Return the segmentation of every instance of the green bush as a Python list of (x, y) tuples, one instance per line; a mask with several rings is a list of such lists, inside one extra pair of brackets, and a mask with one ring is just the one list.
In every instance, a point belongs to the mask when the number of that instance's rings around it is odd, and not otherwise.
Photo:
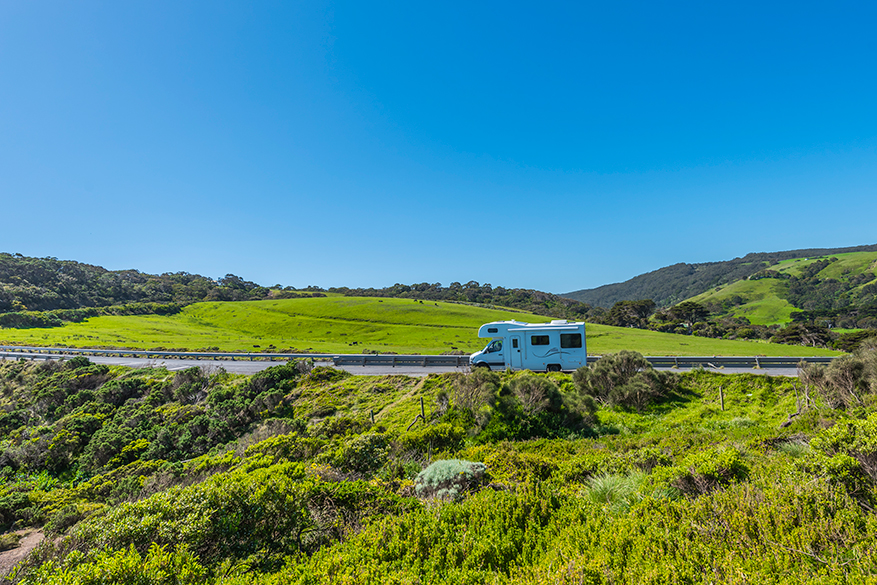
[(29, 519), (34, 513), (30, 499), (27, 493), (17, 491), (0, 495), (0, 531), (6, 531), (13, 527), (17, 521)]
[(254, 457), (258, 455), (267, 455), (278, 461), (285, 459), (291, 461), (305, 461), (313, 458), (326, 446), (326, 439), (304, 437), (294, 434), (282, 435), (269, 438), (246, 448), (244, 457)]
[(486, 464), (455, 459), (437, 461), (419, 473), (415, 480), (415, 493), (422, 498), (452, 501), (460, 499), (467, 492), (475, 489), (485, 483), (488, 479)]
[(873, 406), (877, 392), (877, 348), (868, 346), (859, 349), (853, 354), (834, 359), (829, 365), (813, 364), (804, 364), (801, 369), (801, 377), (804, 383), (811, 387), (828, 407), (846, 409)]
[(40, 567), (27, 582), (42, 585), (165, 585), (194, 585), (204, 583), (207, 576), (207, 571), (184, 545), (169, 551), (165, 546), (152, 545), (146, 554), (142, 555), (132, 546), (126, 549), (111, 551), (102, 551), (89, 558), (79, 554), (71, 554), (61, 566), (48, 562)]
[(585, 396), (590, 396), (604, 404), (642, 411), (646, 407), (668, 396), (675, 388), (678, 383), (674, 373), (656, 371), (640, 353), (629, 351), (622, 351), (616, 354), (604, 356), (591, 366), (583, 366), (574, 372), (573, 380), (578, 391)]
[(877, 484), (877, 414), (872, 414), (867, 419), (842, 421), (816, 435), (810, 442), (811, 449), (800, 461), (801, 467), (811, 473), (829, 477), (845, 486), (849, 493), (863, 502), (877, 502), (877, 493), (874, 488)]
[(204, 562), (215, 563), (227, 558), (244, 559), (265, 550), (269, 551), (268, 556), (288, 554), (307, 549), (309, 531), (315, 526), (307, 507), (307, 497), (312, 481), (306, 479), (302, 464), (284, 463), (250, 471), (237, 470), (213, 476), (201, 483), (186, 487), (173, 487), (138, 502), (123, 504), (102, 516), (82, 522), (73, 530), (70, 539), (85, 543), (92, 549), (126, 549), (132, 545), (142, 553), (154, 544), (175, 546), (186, 545)]
[(499, 374), (484, 368), (476, 368), (472, 373), (458, 375), (455, 380), (451, 398), (452, 407), (472, 413), (479, 426), (483, 428), (490, 419), (501, 386), (501, 382)]
[(370, 433), (355, 436), (346, 440), (335, 449), (324, 451), (315, 459), (319, 462), (328, 463), (340, 471), (352, 474), (359, 477), (370, 476), (387, 463), (389, 454), (389, 440), (384, 434)]
[(433, 453), (441, 451), (455, 451), (461, 447), (466, 431), (461, 427), (448, 423), (439, 423), (403, 433), (398, 439), (399, 447), (402, 451), (416, 451), (424, 454), (431, 449)]
[[(309, 385), (319, 385), (338, 382), (353, 375), (344, 370), (323, 366), (316, 366), (305, 377), (305, 382)], [(297, 366), (288, 366), (292, 368)]]
[(689, 454), (677, 466), (659, 467), (654, 470), (653, 477), (658, 484), (665, 483), (687, 495), (702, 495), (746, 478), (749, 473), (749, 468), (736, 450), (726, 448), (722, 449), (710, 448), (705, 450)]

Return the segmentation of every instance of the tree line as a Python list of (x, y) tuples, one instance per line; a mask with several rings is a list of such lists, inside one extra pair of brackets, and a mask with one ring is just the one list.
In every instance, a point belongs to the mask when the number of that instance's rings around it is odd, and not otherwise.
[(280, 285), (265, 287), (232, 274), (216, 279), (186, 272), (166, 273), (155, 275), (133, 270), (110, 271), (102, 267), (54, 258), (32, 258), (18, 254), (0, 253), (0, 327), (51, 327), (100, 315), (174, 314), (187, 304), (204, 301), (237, 301), (308, 296), (320, 296), (320, 292), (302, 292)]
[(481, 284), (476, 281), (470, 281), (464, 284), (456, 281), (445, 287), (440, 283), (397, 284), (384, 288), (329, 288), (328, 292), (352, 296), (406, 298), (422, 300), (457, 302), (480, 305), (491, 307), (507, 307), (550, 317), (574, 320), (589, 320), (604, 312), (584, 303), (557, 295), (531, 289), (495, 287), (488, 283)]

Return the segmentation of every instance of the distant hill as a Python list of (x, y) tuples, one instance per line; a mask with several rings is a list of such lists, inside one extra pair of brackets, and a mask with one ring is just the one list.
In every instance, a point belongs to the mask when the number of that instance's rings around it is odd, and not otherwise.
[(721, 286), (743, 280), (782, 261), (800, 258), (807, 258), (855, 252), (877, 252), (877, 244), (845, 248), (803, 249), (779, 252), (751, 253), (741, 258), (725, 261), (694, 264), (679, 263), (640, 275), (624, 282), (561, 294), (561, 296), (599, 307), (610, 308), (617, 302), (627, 300), (652, 299), (658, 307), (667, 307)]
[(745, 317), (750, 323), (758, 325), (785, 324), (793, 321), (818, 323), (835, 328), (850, 329), (877, 329), (877, 252), (850, 252), (813, 257), (784, 260), (743, 280), (720, 286), (689, 299), (707, 308), (712, 316), (734, 318)]

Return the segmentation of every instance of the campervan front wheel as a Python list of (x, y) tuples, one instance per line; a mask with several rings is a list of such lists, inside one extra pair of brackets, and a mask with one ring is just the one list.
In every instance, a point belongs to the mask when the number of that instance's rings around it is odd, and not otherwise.
[(483, 362), (479, 362), (475, 364), (474, 363), (473, 368), (481, 368), (488, 369), (489, 371), (490, 368), (488, 364)]

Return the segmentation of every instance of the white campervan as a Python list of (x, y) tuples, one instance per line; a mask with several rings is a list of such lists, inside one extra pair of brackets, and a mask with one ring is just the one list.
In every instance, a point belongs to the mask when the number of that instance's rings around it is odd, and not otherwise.
[(479, 328), (478, 337), (493, 339), (484, 349), (470, 356), (470, 366), (475, 367), (486, 367), (492, 369), (529, 369), (535, 371), (549, 371), (574, 370), (587, 364), (584, 322), (570, 322), (563, 320), (555, 320), (550, 323), (526, 323), (514, 321), (506, 321), (487, 323)]

